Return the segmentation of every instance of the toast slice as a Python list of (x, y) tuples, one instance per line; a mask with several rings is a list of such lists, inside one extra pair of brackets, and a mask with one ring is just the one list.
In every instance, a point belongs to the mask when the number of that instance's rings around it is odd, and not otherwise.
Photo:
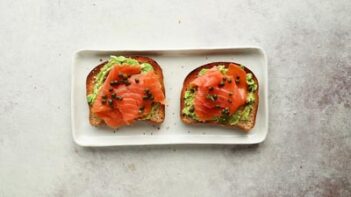
[[(205, 68), (208, 69), (212, 68), (214, 66), (220, 65), (224, 65), (226, 69), (227, 67), (228, 69), (229, 64), (233, 64), (240, 65), (240, 64), (232, 62), (214, 62), (199, 67), (194, 70), (188, 74), (183, 83), (180, 100), (180, 117), (182, 121), (186, 124), (206, 124), (222, 126), (232, 128), (238, 128), (243, 131), (247, 132), (252, 129), (255, 125), (257, 112), (259, 103), (259, 84), (257, 79), (253, 72), (246, 67), (244, 67), (245, 72), (247, 73), (251, 73), (254, 81), (257, 86), (257, 88), (254, 92), (255, 101), (252, 105), (252, 109), (250, 113), (249, 112), (248, 120), (240, 120), (237, 124), (233, 125), (227, 124), (223, 124), (215, 121), (211, 121), (201, 122), (194, 119), (183, 114), (182, 111), (184, 107), (185, 102), (184, 101), (184, 96), (185, 92), (189, 86), (190, 82), (197, 78), (200, 71)], [(237, 110), (241, 110), (244, 106), (242, 106)]]
[[(163, 73), (161, 68), (157, 62), (150, 58), (142, 56), (124, 56), (128, 58), (132, 58), (136, 60), (141, 64), (142, 63), (148, 63), (153, 67), (154, 71), (159, 77), (162, 88), (163, 94), (165, 95), (164, 81), (163, 77)], [(87, 96), (93, 92), (95, 80), (96, 75), (99, 73), (102, 68), (107, 62), (108, 61), (105, 61), (97, 66), (92, 70), (90, 72), (87, 77), (86, 82), (86, 96)], [(150, 119), (145, 120), (141, 118), (137, 119), (140, 120), (146, 121), (152, 124), (160, 124), (164, 121), (165, 117), (165, 106), (161, 104), (160, 106), (155, 113), (154, 112), (150, 118)], [(89, 121), (92, 126), (102, 126), (107, 124), (95, 114), (92, 111), (92, 105), (89, 105)]]

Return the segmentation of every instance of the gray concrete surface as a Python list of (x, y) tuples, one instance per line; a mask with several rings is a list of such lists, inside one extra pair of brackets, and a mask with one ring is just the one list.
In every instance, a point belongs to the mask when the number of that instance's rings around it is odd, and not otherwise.
[[(27, 196), (327, 196), (351, 196), (351, 19), (350, 15), (351, 5), (350, 0), (320, 1), (312, 0), (282, 1), (269, 0), (262, 2), (244, 0), (219, 2), (213, 0), (199, 1), (100, 1), (96, 0), (80, 1), (59, 0), (11, 1), (0, 1), (0, 82), (2, 90), (0, 100), (0, 197)], [(177, 146), (102, 148), (80, 148), (72, 142), (70, 123), (70, 66), (74, 51), (81, 48), (154, 48), (234, 46), (245, 44), (262, 46), (269, 56), (269, 78), (270, 130), (266, 141), (258, 146)]]

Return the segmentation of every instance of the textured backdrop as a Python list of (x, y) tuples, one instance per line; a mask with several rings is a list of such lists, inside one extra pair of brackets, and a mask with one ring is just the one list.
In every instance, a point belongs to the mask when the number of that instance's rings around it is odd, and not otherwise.
[[(0, 109), (0, 196), (179, 196), (351, 196), (351, 14), (351, 0), (322, 1), (312, 0), (283, 1), (269, 0), (260, 3), (251, 0), (223, 1), (153, 1), (149, 0), (131, 1), (71, 1), (67, 0), (45, 1), (19, 1), (1, 0), (0, 5), (0, 82), (1, 86)], [(114, 49), (185, 48), (230, 46), (257, 45), (265, 48), (269, 61), (269, 77), (270, 131), (265, 142), (257, 146), (173, 146), (106, 148), (81, 148), (73, 143), (70, 125), (70, 70), (73, 53), (80, 48), (100, 49), (109, 48)]]

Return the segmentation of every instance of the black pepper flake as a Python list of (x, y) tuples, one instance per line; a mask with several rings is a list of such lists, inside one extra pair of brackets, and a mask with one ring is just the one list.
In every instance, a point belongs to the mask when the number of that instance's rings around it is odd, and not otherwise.
[(115, 80), (112, 80), (110, 83), (111, 86), (115, 86), (119, 84), (119, 81)]
[(221, 106), (217, 104), (218, 105), (215, 105), (216, 110), (217, 109), (220, 109), (221, 107)]
[(108, 96), (104, 95), (103, 94), (102, 99), (107, 99), (107, 97)]
[(213, 91), (214, 89), (214, 87), (210, 86), (209, 89), (209, 91)]
[(111, 86), (109, 89), (109, 92), (112, 92), (113, 90), (113, 88)]
[(235, 81), (238, 85), (240, 82), (240, 78), (241, 77), (237, 76)]
[(195, 110), (194, 106), (191, 106), (189, 110), (190, 113), (191, 111), (191, 113), (195, 111)]
[(109, 105), (112, 106), (113, 104), (113, 100), (111, 99), (109, 99), (107, 100)]
[(144, 106), (143, 106), (139, 108), (139, 113), (143, 113), (145, 108)]
[(216, 101), (218, 96), (215, 94), (211, 94), (213, 95), (209, 94), (205, 97), (208, 99), (213, 100), (211, 101)]
[(227, 80), (226, 76), (225, 78), (224, 76), (223, 81), (226, 82)]
[(144, 92), (145, 95), (143, 96), (143, 100), (149, 100), (153, 101), (154, 100), (154, 96), (152, 94), (149, 89), (145, 89)]
[(222, 115), (228, 116), (229, 114), (229, 110), (230, 109), (226, 108), (224, 109), (223, 109), (221, 113), (222, 113)]
[(230, 77), (227, 81), (228, 83), (232, 83), (232, 79)]
[(116, 93), (112, 93), (111, 96), (112, 99), (116, 99)]
[(221, 87), (223, 87), (225, 85), (224, 81), (221, 81), (218, 86)]
[(118, 77), (122, 79), (123, 79), (123, 75), (120, 71), (120, 73), (118, 73)]
[(131, 84), (128, 80), (125, 80), (124, 83), (127, 87), (128, 86)]
[(119, 96), (116, 96), (116, 99), (119, 100), (123, 100), (123, 97)]
[(135, 83), (139, 83), (139, 79), (137, 78), (135, 78)]
[(232, 93), (227, 94), (231, 97), (232, 95), (233, 97), (233, 93)]

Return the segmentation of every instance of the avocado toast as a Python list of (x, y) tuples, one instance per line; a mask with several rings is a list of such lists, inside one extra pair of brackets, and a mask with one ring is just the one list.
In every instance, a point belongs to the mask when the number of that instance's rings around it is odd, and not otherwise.
[(165, 115), (165, 108), (164, 104), (165, 98), (165, 93), (162, 70), (158, 63), (150, 58), (141, 56), (131, 56), (127, 57), (121, 56), (111, 56), (108, 60), (97, 66), (88, 74), (86, 81), (86, 94), (89, 107), (89, 121), (91, 125), (96, 126), (106, 125), (112, 128), (117, 128), (123, 126), (132, 124), (138, 120), (147, 121), (154, 124), (160, 124), (164, 121)]
[(238, 128), (246, 132), (253, 128), (255, 124), (259, 101), (259, 85), (256, 77), (246, 66), (231, 62), (214, 62), (199, 67), (188, 74), (184, 81), (181, 93), (180, 108), (180, 112), (181, 120), (187, 124), (208, 124), (217, 125), (234, 128)]

